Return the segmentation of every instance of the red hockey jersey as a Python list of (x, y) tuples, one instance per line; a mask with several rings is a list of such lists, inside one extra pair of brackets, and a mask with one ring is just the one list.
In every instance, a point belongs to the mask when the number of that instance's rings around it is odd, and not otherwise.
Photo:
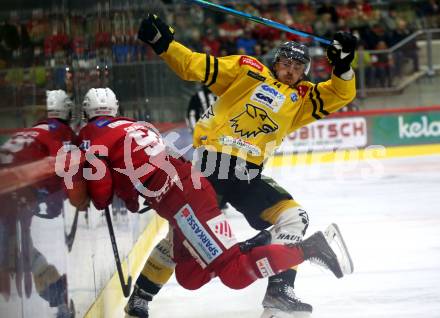
[(41, 159), (47, 156), (56, 156), (60, 148), (67, 152), (72, 144), (75, 144), (76, 138), (75, 134), (68, 125), (57, 119), (48, 119), (38, 123), (31, 128), (25, 128), (14, 134), (0, 149), (1, 164), (6, 165), (12, 165), (21, 164)]
[[(114, 193), (123, 200), (130, 211), (135, 212), (139, 209), (138, 201), (140, 192), (148, 199), (154, 187), (160, 190), (169, 176), (178, 175), (175, 169), (166, 153), (166, 148), (158, 132), (149, 123), (138, 123), (131, 119), (119, 117), (97, 117), (80, 130), (79, 137), (81, 144), (80, 148), (86, 152), (86, 164), (84, 174), (87, 183), (89, 195), (97, 208), (102, 209), (111, 203), (112, 197)], [(157, 175), (160, 170), (164, 176), (158, 186), (150, 184), (148, 191), (144, 185), (153, 174)]]

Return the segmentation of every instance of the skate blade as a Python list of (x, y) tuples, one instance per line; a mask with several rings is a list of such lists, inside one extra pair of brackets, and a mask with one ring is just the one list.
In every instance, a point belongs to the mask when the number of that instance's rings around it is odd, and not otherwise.
[(344, 275), (352, 274), (354, 270), (354, 267), (352, 259), (344, 239), (342, 235), (338, 226), (334, 222), (327, 227), (324, 233), (326, 239), (328, 243), (337, 256), (340, 266)]
[(265, 308), (260, 318), (310, 318), (312, 317), (310, 312), (285, 312), (278, 309), (272, 308)]

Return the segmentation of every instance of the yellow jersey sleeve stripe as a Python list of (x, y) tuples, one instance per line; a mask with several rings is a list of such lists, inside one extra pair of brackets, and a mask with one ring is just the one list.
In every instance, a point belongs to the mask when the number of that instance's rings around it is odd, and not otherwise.
[(210, 55), (208, 54), (206, 54), (206, 58), (205, 75), (204, 80), (202, 81), (205, 85), (207, 82), (209, 77), (210, 71)]
[(320, 95), (320, 93), (318, 89), (318, 85), (320, 84), (316, 84), (314, 88), (316, 94), (316, 98), (318, 99), (320, 107), (319, 106), (320, 113), (326, 116), (330, 114), (324, 109), (324, 103)]
[(208, 86), (206, 87), (209, 87), (215, 83), (217, 79), (218, 73), (218, 60), (215, 56), (214, 59), (214, 70), (212, 78), (210, 83), (206, 85)]
[(320, 120), (322, 117), (319, 116), (317, 112), (318, 110), (318, 106), (316, 101), (313, 95), (314, 89), (312, 89), (309, 94), (311, 102), (312, 102), (313, 108), (312, 113), (312, 117), (316, 119), (316, 120)]

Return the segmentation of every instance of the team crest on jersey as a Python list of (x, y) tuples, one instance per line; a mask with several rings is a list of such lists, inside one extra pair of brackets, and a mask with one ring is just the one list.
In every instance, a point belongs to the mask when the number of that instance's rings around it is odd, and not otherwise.
[(302, 97), (303, 97), (307, 94), (308, 88), (309, 90), (308, 86), (304, 85), (298, 85), (296, 88), (298, 92), (298, 94)]
[(234, 118), (230, 119), (231, 125), (235, 133), (239, 133), (243, 137), (249, 138), (252, 137), (256, 137), (258, 134), (263, 133), (267, 134), (275, 131), (278, 129), (278, 125), (272, 120), (264, 109), (255, 106), (251, 104), (246, 104), (246, 109), (241, 113)]
[(292, 102), (296, 102), (298, 99), (298, 95), (296, 93), (292, 93), (290, 96)]
[(206, 111), (202, 114), (200, 118), (203, 119), (208, 119), (212, 117), (213, 115), (214, 117), (214, 113), (212, 105), (206, 109)]
[(278, 112), (285, 100), (285, 96), (281, 93), (275, 88), (269, 85), (263, 83), (256, 88), (251, 96), (251, 100), (255, 102), (259, 103), (269, 108), (274, 112)]

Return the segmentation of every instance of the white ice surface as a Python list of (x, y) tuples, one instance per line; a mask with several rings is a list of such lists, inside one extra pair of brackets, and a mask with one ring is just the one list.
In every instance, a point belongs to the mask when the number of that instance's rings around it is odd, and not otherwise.
[[(312, 318), (440, 318), (440, 155), (409, 158), (382, 160), (374, 166), (367, 162), (344, 164), (326, 164), (319, 166), (299, 166), (295, 168), (277, 168), (267, 172), (291, 193), (308, 211), (311, 223), (307, 235), (325, 228), (328, 223), (335, 222), (339, 225), (352, 255), (355, 267), (354, 274), (338, 280), (329, 273), (307, 263), (301, 266), (296, 282), (296, 292), (303, 300), (315, 306)], [(151, 304), (150, 318), (226, 318), (258, 318), (262, 310), (261, 303), (266, 287), (266, 280), (260, 280), (244, 290), (231, 290), (224, 286), (216, 279), (197, 291), (188, 291), (179, 286), (173, 278), (160, 292)], [(246, 239), (255, 233), (236, 212), (229, 208), (229, 216), (234, 230), (239, 239)]]

